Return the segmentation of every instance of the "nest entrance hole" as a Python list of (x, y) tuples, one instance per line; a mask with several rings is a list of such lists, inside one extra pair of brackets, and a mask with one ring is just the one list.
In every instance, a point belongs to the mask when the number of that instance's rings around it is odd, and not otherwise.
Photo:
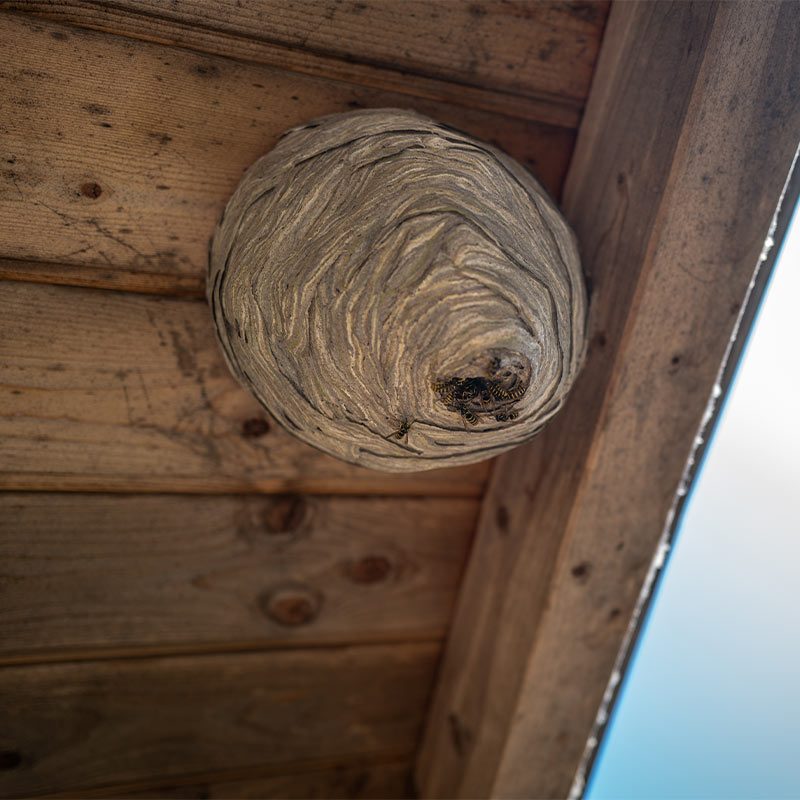
[(493, 418), (498, 422), (512, 422), (518, 417), (517, 403), (522, 400), (530, 384), (532, 370), (530, 360), (521, 353), (503, 349), (493, 349), (472, 361), (463, 373), (437, 377), (431, 383), (438, 400), (450, 411), (459, 414), (467, 424), (475, 425), (483, 419)]

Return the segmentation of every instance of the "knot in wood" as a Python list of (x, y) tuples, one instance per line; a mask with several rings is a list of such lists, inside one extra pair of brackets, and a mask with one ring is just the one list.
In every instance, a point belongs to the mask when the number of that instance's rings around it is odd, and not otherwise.
[(586, 295), (574, 236), (546, 193), (524, 168), (496, 148), (410, 111), (368, 110), (326, 117), (287, 132), (272, 151), (251, 166), (228, 204), (212, 243), (207, 290), (217, 332), (230, 367), (281, 425), (306, 442), (350, 462), (389, 471), (410, 471), (472, 462), (491, 457), (530, 438), (559, 410), (578, 370), (584, 351)]
[(297, 627), (312, 623), (318, 617), (322, 604), (322, 594), (308, 587), (300, 585), (287, 585), (266, 592), (260, 599), (260, 605), (263, 612), (274, 622), (285, 627)]
[(345, 569), (345, 573), (354, 583), (363, 584), (374, 584), (384, 581), (389, 575), (392, 569), (392, 565), (389, 559), (384, 556), (371, 555), (347, 564)]

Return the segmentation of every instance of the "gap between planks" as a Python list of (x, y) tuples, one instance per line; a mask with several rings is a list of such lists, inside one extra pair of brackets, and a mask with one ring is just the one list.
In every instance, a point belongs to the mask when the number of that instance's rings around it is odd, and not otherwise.
[(0, 257), (0, 280), (7, 280), (52, 285), (68, 286), (105, 291), (111, 290), (137, 294), (157, 295), (182, 299), (193, 299), (205, 302), (205, 277), (202, 273), (189, 275), (136, 271), (112, 272), (98, 265), (66, 264), (62, 263)]
[[(109, 479), (105, 477), (76, 475), (71, 473), (51, 471), (45, 476), (39, 473), (27, 473), (3, 475), (0, 467), (0, 491), (42, 493), (145, 495), (161, 494), (201, 496), (250, 496), (290, 494), (320, 496), (416, 498), (465, 498), (481, 498), (492, 466), (488, 462), (478, 462), (486, 468), (474, 472), (484, 475), (479, 481), (464, 481), (456, 475), (450, 482), (445, 478), (427, 484), (424, 478), (432, 473), (406, 473), (404, 482), (380, 472), (373, 477), (344, 480), (307, 477), (300, 479), (255, 480), (233, 483), (227, 480), (205, 479), (197, 486), (191, 476), (173, 476), (168, 483), (159, 478), (150, 479), (127, 476), (119, 479)], [(299, 441), (298, 446), (309, 447)], [(455, 471), (463, 468), (446, 468)]]
[(222, 657), (240, 654), (266, 654), (274, 652), (327, 651), (331, 652), (354, 648), (399, 647), (443, 643), (447, 630), (443, 629), (433, 631), (402, 631), (378, 635), (370, 640), (355, 638), (341, 638), (326, 640), (302, 640), (221, 642), (200, 642), (193, 644), (140, 645), (121, 647), (95, 647), (67, 648), (50, 651), (3, 654), (0, 658), (0, 668), (39, 665), (142, 660), (166, 658), (189, 658), (197, 656), (217, 656)]

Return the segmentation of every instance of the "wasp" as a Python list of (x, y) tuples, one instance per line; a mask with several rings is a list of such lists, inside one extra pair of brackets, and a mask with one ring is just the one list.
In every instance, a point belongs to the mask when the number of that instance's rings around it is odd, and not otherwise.
[(455, 389), (459, 379), (451, 379), (446, 381), (438, 380), (432, 381), (432, 389), (439, 396), (441, 400), (446, 406), (450, 407), (455, 404)]
[(450, 410), (459, 413), (465, 422), (471, 425), (477, 424), (479, 420), (477, 413), (487, 413), (494, 402), (489, 379), (477, 377), (460, 378), (456, 377), (445, 380), (437, 380), (432, 383), (432, 388), (446, 407)]
[(410, 429), (414, 422), (413, 420), (409, 420), (407, 417), (403, 417), (399, 422), (399, 427), (386, 438), (391, 439), (397, 439), (398, 441), (403, 440), (407, 442)]
[(518, 386), (511, 390), (506, 390), (494, 383), (492, 390), (495, 397), (502, 400), (516, 401), (522, 398), (528, 387)]
[[(444, 380), (439, 379), (432, 382), (432, 388), (444, 405), (450, 410), (460, 414), (465, 423), (472, 425), (478, 424), (480, 415), (493, 415), (498, 422), (510, 421), (517, 418), (518, 413), (509, 407), (525, 394), (527, 386), (519, 385), (510, 390), (504, 388), (497, 379), (478, 376), (464, 378), (454, 377)], [(499, 365), (499, 358), (494, 358), (492, 364), (493, 369)]]
[(463, 406), (477, 406), (481, 408), (488, 408), (492, 403), (494, 398), (492, 381), (483, 377), (475, 377), (459, 378), (455, 377), (445, 381), (434, 381), (432, 387), (439, 396), (442, 402), (452, 410), (456, 410)]
[(474, 425), (478, 423), (478, 417), (465, 405), (458, 407), (458, 410), (465, 422), (471, 425)]

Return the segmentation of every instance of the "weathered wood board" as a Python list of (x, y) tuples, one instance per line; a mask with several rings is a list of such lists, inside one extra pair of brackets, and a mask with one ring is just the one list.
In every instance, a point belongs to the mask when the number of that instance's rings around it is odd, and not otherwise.
[(299, 442), (267, 417), (255, 399), (234, 382), (214, 338), (208, 307), (201, 302), (6, 281), (0, 283), (0, 435), (0, 488), (98, 491), (217, 492), (267, 491), (284, 492), (480, 495), (488, 475), (488, 463), (396, 477), (347, 464)]
[(7, 797), (116, 785), (161, 776), (153, 785), (169, 784), (170, 776), (285, 764), (314, 759), (408, 758), (413, 750), (432, 681), (439, 645), (423, 643), (386, 646), (346, 647), (260, 653), (97, 661), (5, 668), (0, 671), (0, 749), (5, 754), (0, 796)]
[(141, 653), (143, 647), (201, 649), (240, 646), (284, 646), (289, 643), (362, 642), (408, 639), (441, 639), (446, 631), (479, 506), (476, 500), (420, 498), (332, 498), (308, 496), (232, 497), (142, 496), (10, 493), (0, 495), (0, 557), (5, 578), (0, 614), (0, 661), (65, 659), (88, 650)]
[[(572, 130), (412, 98), (237, 61), (54, 24), (34, 17), (0, 12), (0, 103), (7, 112), (0, 124), (2, 135), (0, 198), (0, 256), (31, 262), (34, 278), (42, 280), (41, 262), (49, 262), (49, 280), (70, 283), (70, 264), (77, 265), (76, 282), (103, 287), (201, 295), (204, 284), (209, 239), (224, 206), (246, 167), (272, 147), (284, 130), (318, 116), (359, 107), (410, 107), (497, 144), (533, 171), (551, 192), (558, 195), (575, 139)], [(12, 264), (8, 273), (0, 261), (0, 276), (25, 276), (25, 263)], [(97, 269), (88, 281), (87, 266)]]
[(236, 3), (202, 0), (121, 0), (110, 5), (86, 0), (62, 0), (57, 4), (35, 0), (0, 2), (0, 6), (31, 12), (72, 24), (233, 57), (377, 88), (574, 127), (587, 94), (609, 5), (605, 0), (594, 2), (544, 2), (531, 0), (474, 2), (443, 2), (376, 0), (368, 2), (286, 2), (282, 0), (241, 0)]

